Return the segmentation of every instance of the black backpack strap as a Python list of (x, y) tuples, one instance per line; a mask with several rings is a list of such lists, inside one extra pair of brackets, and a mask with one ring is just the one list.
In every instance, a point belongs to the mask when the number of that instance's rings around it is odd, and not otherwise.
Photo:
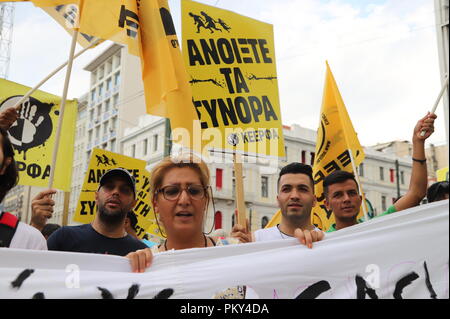
[(2, 212), (1, 214), (0, 212), (0, 247), (9, 247), (10, 244), (17, 228), (19, 221), (17, 217), (12, 214), (6, 212)]

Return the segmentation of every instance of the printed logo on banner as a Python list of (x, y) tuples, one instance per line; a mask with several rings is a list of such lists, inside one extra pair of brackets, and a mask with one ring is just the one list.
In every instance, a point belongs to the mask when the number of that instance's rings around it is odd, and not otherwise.
[[(19, 119), (13, 124), (9, 130), (10, 139), (15, 149), (20, 152), (24, 152), (24, 157), (26, 160), (26, 153), (29, 149), (43, 145), (49, 138), (53, 130), (53, 124), (49, 114), (54, 106), (54, 103), (44, 103), (33, 97), (29, 97), (26, 101), (21, 104), (21, 109), (19, 115)], [(23, 96), (14, 96), (9, 98), (8, 98), (0, 104), (0, 110), (9, 108), (15, 106)], [(59, 116), (59, 111), (55, 109), (54, 114)]]

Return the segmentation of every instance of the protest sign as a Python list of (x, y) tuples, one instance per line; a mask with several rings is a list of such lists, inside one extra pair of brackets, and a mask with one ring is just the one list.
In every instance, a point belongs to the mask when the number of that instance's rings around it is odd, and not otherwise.
[(182, 0), (183, 53), (192, 88), (194, 105), (199, 116), (203, 142), (205, 149), (226, 149), (252, 155), (258, 154), (279, 157), (284, 156), (284, 142), (278, 92), (278, 83), (273, 32), (273, 26), (229, 11), (187, 0)]
[[(42, 187), (48, 187), (52, 159), (51, 155), (55, 147), (55, 138), (60, 109), (61, 98), (57, 96), (41, 91), (36, 91), (20, 105), (19, 118), (11, 127), (8, 132), (15, 151), (15, 158), (19, 172), (19, 184), (24, 185)], [(54, 188), (68, 192), (71, 188), (71, 180), (76, 122), (77, 114), (77, 101), (66, 101), (66, 112), (62, 124), (62, 139), (64, 143), (60, 146), (56, 166)], [(0, 78), (0, 112), (14, 106), (31, 88)]]

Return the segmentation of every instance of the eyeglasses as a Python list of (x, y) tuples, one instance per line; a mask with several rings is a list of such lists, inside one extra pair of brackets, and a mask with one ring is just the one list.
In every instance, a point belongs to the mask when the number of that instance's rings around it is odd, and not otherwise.
[(183, 190), (186, 190), (190, 198), (194, 200), (200, 200), (204, 198), (205, 196), (206, 191), (208, 187), (204, 187), (200, 185), (190, 185), (187, 187), (183, 188), (177, 185), (171, 185), (164, 187), (155, 192), (155, 194), (162, 193), (164, 198), (167, 200), (172, 201), (178, 200)]

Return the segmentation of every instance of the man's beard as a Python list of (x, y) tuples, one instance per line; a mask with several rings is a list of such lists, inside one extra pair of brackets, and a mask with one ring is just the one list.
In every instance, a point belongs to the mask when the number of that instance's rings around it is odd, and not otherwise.
[(103, 206), (104, 205), (99, 205), (98, 210), (98, 216), (102, 223), (111, 227), (118, 226), (122, 224), (127, 214), (127, 210), (110, 211)]
[(292, 213), (288, 214), (289, 207), (286, 206), (284, 210), (282, 210), (282, 214), (285, 219), (291, 224), (300, 227), (305, 221), (306, 220), (310, 219), (311, 209), (309, 210), (310, 212), (309, 214), (307, 213), (308, 209), (302, 208), (301, 213), (297, 212), (298, 213)]

